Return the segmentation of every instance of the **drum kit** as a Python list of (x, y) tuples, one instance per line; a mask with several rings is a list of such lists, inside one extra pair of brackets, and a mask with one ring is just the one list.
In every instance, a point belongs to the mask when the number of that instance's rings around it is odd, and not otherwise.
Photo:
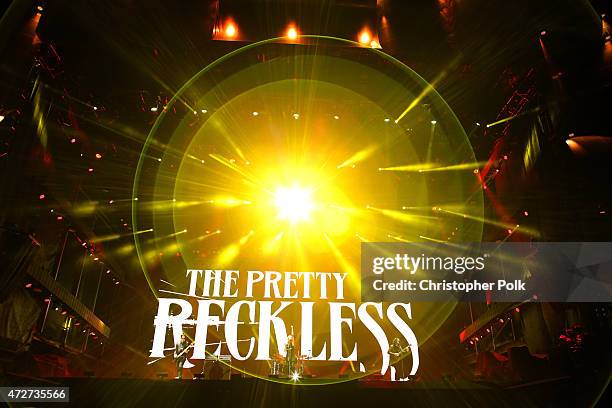
[(297, 360), (293, 365), (293, 372), (289, 372), (290, 369), (284, 355), (278, 354), (272, 358), (270, 366), (270, 371), (269, 375), (274, 376), (286, 376), (290, 377), (294, 375), (303, 376), (305, 363), (312, 357), (306, 355), (298, 355)]

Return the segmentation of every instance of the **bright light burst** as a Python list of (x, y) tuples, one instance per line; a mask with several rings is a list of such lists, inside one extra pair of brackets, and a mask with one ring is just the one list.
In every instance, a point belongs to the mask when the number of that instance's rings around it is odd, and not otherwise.
[(310, 219), (310, 214), (314, 207), (314, 203), (312, 197), (313, 191), (312, 189), (304, 188), (296, 184), (290, 187), (279, 187), (276, 191), (274, 197), (274, 202), (278, 210), (278, 218), (289, 221), (292, 224), (296, 224)]
[[(360, 299), (361, 287), (359, 272), (362, 242), (480, 241), (483, 218), (481, 183), (472, 171), (481, 167), (473, 155), (468, 138), (434, 89), (405, 67), (400, 79), (391, 59), (381, 64), (384, 53), (371, 53), (372, 65), (359, 52), (359, 60), (337, 57), (335, 47), (310, 46), (307, 40), (299, 48), (275, 47), (265, 41), (266, 50), (252, 44), (235, 54), (229, 54), (207, 69), (230, 73), (214, 80), (205, 70), (193, 78), (165, 109), (181, 109), (182, 100), (193, 99), (193, 106), (206, 107), (206, 115), (193, 116), (194, 107), (186, 110), (182, 121), (162, 118), (147, 139), (139, 164), (132, 198), (134, 231), (154, 229), (151, 234), (134, 234), (135, 243), (117, 250), (122, 256), (137, 252), (149, 282), (151, 271), (162, 271), (170, 282), (184, 280), (185, 268), (198, 267), (239, 270), (286, 271), (335, 271), (347, 273), (346, 299)], [(455, 305), (420, 305), (413, 322), (426, 338), (436, 330)], [(258, 362), (241, 362), (240, 369), (264, 377), (269, 367)], [(367, 29), (360, 45), (367, 48), (377, 36)], [(278, 43), (301, 39), (299, 27)], [(262, 63), (239, 66), (261, 54), (268, 56)], [(288, 382), (301, 383), (299, 372), (289, 374)], [(359, 354), (379, 359), (367, 346)], [(368, 80), (357, 92), (352, 89), (366, 76)], [(240, 38), (240, 27), (234, 23), (234, 39)], [(432, 119), (438, 122), (432, 144)], [(227, 40), (226, 32), (227, 20), (220, 35)], [(316, 332), (313, 338), (322, 338), (326, 333)]]

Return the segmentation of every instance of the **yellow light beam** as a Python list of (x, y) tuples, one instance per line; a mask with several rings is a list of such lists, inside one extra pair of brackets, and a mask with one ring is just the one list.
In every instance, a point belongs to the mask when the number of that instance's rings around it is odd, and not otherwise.
[(209, 156), (218, 162), (235, 171), (244, 177), (249, 181), (257, 185), (258, 183), (256, 179), (252, 175), (241, 168), (233, 161), (222, 156), (217, 154), (209, 154)]
[(246, 244), (250, 238), (255, 232), (251, 230), (251, 231), (239, 239), (237, 242), (230, 244), (223, 249), (219, 254), (216, 261), (219, 266), (227, 265), (227, 264), (235, 259), (239, 254), (242, 246)]
[(324, 237), (334, 256), (340, 265), (341, 268), (348, 274), (347, 279), (349, 284), (354, 285), (355, 289), (360, 288), (360, 280), (358, 279), (358, 275), (355, 269), (352, 265), (333, 242), (327, 233), (323, 233)]
[(372, 145), (368, 147), (359, 151), (354, 154), (349, 158), (336, 167), (339, 169), (353, 165), (366, 159), (370, 157), (379, 147), (379, 145)]
[(430, 83), (423, 90), (409, 105), (402, 113), (399, 117), (395, 119), (395, 123), (397, 123), (421, 102), (430, 92), (434, 91), (438, 83), (445, 78), (447, 74), (447, 70), (444, 70)]
[(263, 245), (262, 249), (265, 254), (270, 254), (274, 252), (279, 248), (281, 239), (282, 239), (284, 235), (284, 231), (280, 231), (277, 235)]
[(197, 237), (196, 240), (201, 241), (211, 236), (216, 235), (221, 233), (221, 230), (215, 230), (217, 231), (210, 232), (204, 235)]
[(434, 168), (438, 164), (432, 163), (418, 163), (420, 164), (403, 165), (399, 166), (387, 167), (377, 169), (380, 171), (388, 171), (409, 172), (419, 172), (424, 169)]
[(421, 169), (417, 172), (423, 173), (421, 172), (430, 172), (449, 171), (472, 170), (476, 170), (481, 167), (488, 163), (485, 161), (480, 162), (465, 163), (446, 166), (440, 167), (434, 167), (427, 169)]
[(542, 107), (536, 107), (532, 109), (506, 118), (501, 119), (492, 123), (486, 125), (486, 128), (488, 128), (501, 124), (505, 123), (517, 118), (533, 113), (537, 112), (542, 109), (540, 108)]
[(370, 240), (364, 237), (359, 234), (355, 234), (356, 237), (362, 242), (371, 242)]
[(390, 234), (387, 235), (387, 237), (402, 242), (410, 243), (414, 241), (412, 241), (408, 240), (402, 237)]
[(434, 242), (441, 243), (445, 243), (446, 241), (425, 236), (419, 235), (419, 238), (429, 241)]
[(205, 202), (221, 207), (229, 208), (246, 205), (251, 205), (252, 202), (245, 200), (241, 200), (230, 196), (225, 197), (217, 197), (211, 200)]
[(137, 235), (153, 231), (153, 229), (145, 229), (147, 230), (135, 231), (137, 232), (132, 232), (121, 234), (114, 234), (98, 237), (93, 238), (90, 242), (95, 243), (105, 242), (117, 239), (128, 236)]
[(167, 237), (172, 237), (187, 233), (187, 229), (183, 229), (183, 230), (175, 232), (166, 236)]
[(409, 224), (420, 225), (425, 226), (431, 224), (431, 220), (438, 219), (434, 216), (429, 216), (414, 214), (407, 214), (406, 212), (386, 209), (378, 208), (370, 206), (365, 207), (370, 210), (381, 214), (398, 221)]

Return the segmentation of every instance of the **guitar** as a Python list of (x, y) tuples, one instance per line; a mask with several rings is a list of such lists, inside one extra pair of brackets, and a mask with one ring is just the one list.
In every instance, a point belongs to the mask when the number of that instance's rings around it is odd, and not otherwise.
[(410, 345), (409, 345), (404, 348), (400, 348), (400, 351), (398, 352), (393, 352), (389, 351), (388, 353), (393, 356), (398, 357), (399, 357), (403, 354), (409, 351), (410, 349)]
[(174, 360), (176, 360), (185, 353), (192, 347), (193, 347), (194, 343), (191, 343), (182, 351), (178, 354), (175, 354), (174, 356)]

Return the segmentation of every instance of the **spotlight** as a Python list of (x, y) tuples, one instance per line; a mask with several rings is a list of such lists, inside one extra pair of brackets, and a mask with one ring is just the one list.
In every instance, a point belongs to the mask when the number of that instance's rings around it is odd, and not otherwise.
[(358, 37), (358, 40), (360, 44), (365, 45), (370, 45), (372, 38), (370, 33), (368, 29), (364, 28), (360, 33)]
[(293, 372), (291, 376), (292, 381), (296, 382), (299, 381), (300, 377), (299, 372), (295, 371), (297, 372)]
[(299, 120), (300, 115), (297, 113), (295, 113), (291, 116), (293, 116), (293, 118), (297, 120), (298, 118)]
[(540, 33), (541, 36), (545, 36), (547, 35), (547, 31), (546, 30), (542, 30)]
[(158, 108), (156, 107), (151, 107), (150, 110), (152, 112), (157, 112)]
[(438, 122), (436, 120), (432, 120), (431, 123), (433, 125), (434, 125)]
[(226, 25), (225, 27), (224, 34), (226, 38), (232, 39), (236, 37), (237, 35), (237, 31), (238, 31), (237, 27), (233, 22), (229, 21)]
[(253, 111), (252, 114), (254, 116), (259, 116), (259, 112), (255, 111)]
[(302, 188), (296, 185), (289, 188), (278, 188), (275, 194), (275, 203), (278, 210), (279, 218), (286, 219), (292, 224), (308, 219), (311, 211), (314, 206), (312, 199), (312, 190)]
[(286, 37), (290, 39), (290, 40), (294, 40), (297, 39), (298, 35), (299, 35), (297, 29), (293, 26), (289, 26), (286, 32)]

